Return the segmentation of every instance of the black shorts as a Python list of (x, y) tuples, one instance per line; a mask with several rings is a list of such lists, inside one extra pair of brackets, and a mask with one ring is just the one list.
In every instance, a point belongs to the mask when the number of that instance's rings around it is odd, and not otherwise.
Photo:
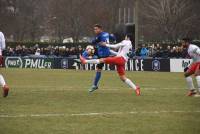
[[(104, 65), (104, 63), (99, 63), (101, 64), (97, 64), (97, 68), (99, 69), (103, 69)], [(107, 57), (105, 57), (98, 56), (98, 59), (105, 58)], [(110, 56), (106, 56), (108, 57)]]
[(104, 67), (104, 63), (99, 63), (101, 64), (97, 64), (97, 68), (100, 69), (102, 69)]

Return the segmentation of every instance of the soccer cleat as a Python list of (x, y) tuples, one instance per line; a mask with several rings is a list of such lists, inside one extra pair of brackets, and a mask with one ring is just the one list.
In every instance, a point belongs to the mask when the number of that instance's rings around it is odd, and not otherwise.
[(7, 97), (8, 96), (9, 88), (6, 84), (4, 87), (3, 85), (3, 97)]
[(195, 90), (190, 90), (187, 94), (187, 96), (192, 96), (196, 94)]
[(98, 86), (92, 86), (89, 90), (89, 92), (92, 92), (98, 89)]
[(85, 58), (80, 55), (79, 57), (82, 64), (86, 64), (86, 62)]
[(136, 96), (140, 96), (141, 95), (140, 88), (141, 87), (137, 86), (135, 91), (136, 95)]
[(200, 93), (197, 93), (192, 96), (194, 97), (200, 97)]

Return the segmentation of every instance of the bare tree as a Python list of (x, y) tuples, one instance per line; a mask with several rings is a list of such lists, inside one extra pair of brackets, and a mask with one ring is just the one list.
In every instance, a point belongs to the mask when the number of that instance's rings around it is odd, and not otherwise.
[(141, 8), (142, 12), (142, 16), (146, 19), (147, 23), (146, 25), (151, 27), (155, 29), (154, 31), (159, 33), (162, 37), (160, 38), (171, 40), (176, 40), (176, 39), (187, 35), (192, 28), (193, 26), (193, 22), (197, 20), (197, 16), (198, 15), (193, 12), (192, 11), (192, 6), (193, 8), (191, 1), (187, 0), (153, 0), (155, 1), (149, 0), (143, 0), (143, 8)]
[[(76, 43), (80, 38), (84, 36), (93, 36), (92, 24), (99, 23), (104, 26), (104, 30), (113, 33), (115, 30), (115, 26), (118, 22), (118, 13), (120, 7), (122, 9), (127, 8), (131, 9), (132, 16), (133, 14), (134, 0), (114, 0), (116, 1), (108, 0), (41, 0), (0, 0), (0, 29), (8, 36), (13, 35), (15, 40), (21, 40), (19, 41), (28, 40), (39, 40), (42, 35), (47, 35), (53, 37), (53, 39), (62, 42), (63, 38), (72, 37)], [(199, 15), (200, 9), (200, 0), (140, 0), (139, 22), (139, 33), (149, 39), (154, 40), (175, 40), (178, 38), (189, 35), (198, 38), (200, 34), (200, 29), (198, 25), (200, 24), (200, 19)]]

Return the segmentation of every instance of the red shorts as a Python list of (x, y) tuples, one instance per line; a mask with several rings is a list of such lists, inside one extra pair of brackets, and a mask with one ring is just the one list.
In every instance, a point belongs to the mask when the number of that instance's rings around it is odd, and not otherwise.
[(190, 73), (193, 74), (198, 70), (200, 69), (200, 62), (195, 62), (197, 63), (192, 63), (189, 67), (188, 71), (186, 71)]
[(104, 62), (107, 64), (116, 65), (117, 69), (117, 71), (120, 76), (125, 75), (125, 64), (126, 62), (124, 58), (122, 57), (107, 57), (109, 58), (104, 58)]

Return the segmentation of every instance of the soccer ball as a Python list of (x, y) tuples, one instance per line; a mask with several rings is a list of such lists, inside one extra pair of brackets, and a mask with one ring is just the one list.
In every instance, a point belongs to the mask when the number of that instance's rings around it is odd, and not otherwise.
[(87, 54), (93, 55), (95, 51), (94, 47), (90, 45), (89, 44), (86, 48), (86, 51), (89, 53)]

